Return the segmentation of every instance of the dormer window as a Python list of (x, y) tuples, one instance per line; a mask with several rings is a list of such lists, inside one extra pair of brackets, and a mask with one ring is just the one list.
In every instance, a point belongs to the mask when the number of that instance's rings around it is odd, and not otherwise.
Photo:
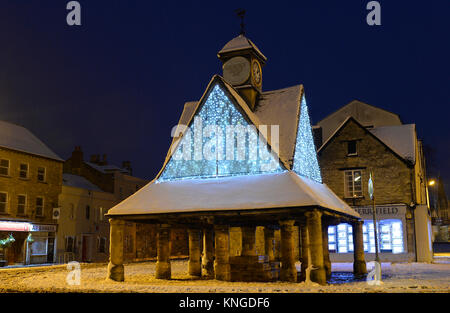
[(357, 151), (357, 142), (356, 140), (352, 140), (347, 142), (347, 155), (350, 156), (354, 156), (358, 154)]

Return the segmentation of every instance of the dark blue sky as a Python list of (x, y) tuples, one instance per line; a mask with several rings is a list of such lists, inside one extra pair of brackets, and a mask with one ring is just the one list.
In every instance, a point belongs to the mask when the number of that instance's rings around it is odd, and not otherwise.
[(27, 127), (63, 158), (69, 157), (75, 145), (81, 145), (87, 158), (92, 154), (108, 154), (109, 161), (118, 164), (123, 160), (131, 160), (135, 175), (150, 179), (159, 171), (170, 143), (170, 130), (177, 122), (185, 101), (199, 99), (213, 74), (221, 74), (221, 65), (216, 55), (223, 45), (239, 33), (239, 20), (234, 14), (235, 9), (241, 7), (247, 9), (246, 24), (247, 35), (269, 59), (263, 70), (263, 90), (287, 87), (300, 83), (304, 84), (312, 120), (316, 122), (355, 98), (399, 114), (405, 123), (416, 123), (419, 136), (433, 149), (435, 167), (430, 170), (432, 176), (439, 172), (450, 184), (450, 74), (450, 17), (450, 4), (449, 0), (419, 1), (381, 1), (382, 26), (367, 26), (366, 21), (366, 1), (272, 1), (268, 2), (216, 1), (153, 2), (147, 1), (80, 1), (82, 8), (82, 26), (69, 27), (66, 23), (66, 1), (0, 0), (0, 119), (17, 123)]

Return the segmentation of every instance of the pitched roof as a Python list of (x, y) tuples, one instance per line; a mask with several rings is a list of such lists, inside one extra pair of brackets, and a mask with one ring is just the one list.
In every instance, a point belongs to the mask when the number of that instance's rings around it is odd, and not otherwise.
[(317, 151), (318, 153), (321, 151), (333, 140), (349, 121), (354, 121), (357, 125), (384, 145), (396, 155), (403, 160), (410, 162), (415, 163), (416, 141), (415, 124), (410, 124), (376, 127), (371, 129), (367, 129), (352, 116), (348, 116), (345, 120), (323, 144)]
[(230, 40), (218, 53), (219, 58), (222, 54), (235, 51), (239, 51), (249, 49), (254, 49), (257, 54), (265, 61), (267, 60), (267, 59), (252, 41), (246, 37), (242, 34)]
[(242, 210), (282, 208), (309, 206), (319, 206), (351, 217), (360, 218), (359, 214), (338, 197), (325, 185), (304, 177), (302, 177), (291, 171), (287, 171), (280, 173), (276, 173), (252, 175), (224, 177), (212, 179), (195, 179), (158, 182), (154, 180), (143, 188), (108, 211), (108, 215), (129, 215), (152, 214), (209, 211)]
[(21, 126), (11, 123), (4, 121), (0, 121), (0, 147), (27, 153), (59, 161), (65, 161), (62, 159), (43, 143), (43, 142), (27, 129)]
[(81, 176), (65, 173), (63, 173), (63, 185), (66, 186), (73, 187), (90, 190), (93, 191), (103, 191), (96, 185), (95, 185), (89, 181), (85, 178)]
[[(236, 102), (250, 122), (257, 127), (261, 125), (279, 125), (279, 148), (277, 152), (272, 146), (286, 169), (292, 169), (296, 139), (296, 134), (299, 120), (301, 99), (303, 94), (303, 86), (299, 85), (272, 91), (267, 91), (262, 93), (257, 106), (254, 112), (250, 109), (245, 101), (239, 94), (234, 87), (229, 84), (220, 75), (214, 75), (199, 102), (192, 101), (185, 103), (183, 111), (180, 118), (176, 132), (174, 132), (179, 135), (173, 138), (171, 146), (166, 157), (165, 162), (158, 176), (159, 176), (175, 150), (175, 146), (181, 137), (184, 131), (184, 125), (189, 126), (194, 116), (206, 98), (208, 90), (210, 89), (214, 82), (220, 82), (225, 88)], [(271, 130), (269, 126), (266, 138), (269, 145), (271, 145)]]
[(129, 172), (127, 169), (121, 168), (115, 165), (110, 164), (104, 165), (99, 165), (91, 162), (87, 162), (85, 161), (86, 164), (100, 172), (105, 173), (110, 173), (115, 172), (117, 171), (125, 174), (129, 174)]

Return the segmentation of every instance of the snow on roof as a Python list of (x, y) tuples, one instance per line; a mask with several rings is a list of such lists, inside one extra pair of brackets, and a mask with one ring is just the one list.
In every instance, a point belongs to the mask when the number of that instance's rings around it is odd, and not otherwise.
[(242, 50), (249, 49), (254, 49), (259, 56), (265, 61), (267, 60), (267, 59), (252, 41), (243, 35), (241, 33), (240, 35), (234, 38), (227, 43), (218, 53), (219, 57), (222, 54), (229, 52)]
[(32, 154), (60, 161), (64, 161), (33, 134), (27, 129), (21, 126), (17, 125), (4, 121), (0, 121), (0, 147), (8, 148), (9, 149)]
[(403, 124), (405, 125), (387, 126), (376, 127), (368, 130), (386, 144), (390, 148), (402, 157), (415, 163), (415, 155), (416, 141), (415, 124)]
[(314, 206), (319, 206), (335, 212), (359, 218), (359, 214), (333, 193), (325, 184), (321, 184), (309, 179), (302, 177), (291, 171), (286, 171), (282, 173), (278, 173), (203, 179), (193, 179), (159, 182), (153, 181), (131, 196), (109, 210), (107, 215), (127, 215), (173, 213), (211, 211), (246, 210)]
[(110, 173), (116, 171), (118, 171), (122, 173), (128, 174), (130, 172), (127, 170), (114, 165), (108, 165), (110, 164), (104, 165), (100, 165), (90, 162), (85, 162), (86, 164), (99, 171), (103, 173)]
[(102, 191), (100, 188), (89, 181), (85, 178), (81, 176), (65, 173), (63, 173), (63, 185), (66, 186), (80, 188), (89, 190), (94, 191)]

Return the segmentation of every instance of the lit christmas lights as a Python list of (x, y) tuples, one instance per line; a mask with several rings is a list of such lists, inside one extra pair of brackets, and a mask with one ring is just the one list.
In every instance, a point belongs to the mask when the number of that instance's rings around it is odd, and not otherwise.
[(293, 170), (298, 174), (322, 183), (321, 174), (317, 158), (316, 149), (314, 143), (307, 105), (304, 96), (302, 98), (300, 116), (298, 127), (293, 166)]

